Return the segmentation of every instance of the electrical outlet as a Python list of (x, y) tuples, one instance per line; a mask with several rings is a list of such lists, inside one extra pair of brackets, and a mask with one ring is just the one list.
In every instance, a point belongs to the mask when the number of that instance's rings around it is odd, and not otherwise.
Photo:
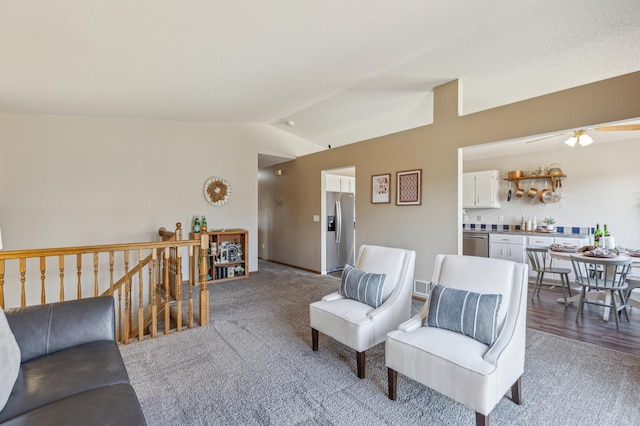
[(476, 219), (478, 221), (476, 222), (481, 222), (483, 221), (483, 217), (480, 215), (478, 215)]
[(504, 216), (500, 215), (498, 218), (499, 223), (504, 223)]

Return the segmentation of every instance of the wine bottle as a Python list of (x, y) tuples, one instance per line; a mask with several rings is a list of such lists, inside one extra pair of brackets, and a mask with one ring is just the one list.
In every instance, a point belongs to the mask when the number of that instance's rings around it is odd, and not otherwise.
[(610, 235), (609, 230), (608, 232), (607, 226), (608, 225), (604, 224), (604, 232), (603, 236), (605, 237), (609, 237)]
[(602, 232), (599, 227), (599, 224), (597, 224), (596, 227), (596, 229), (594, 233), (594, 244), (595, 246), (599, 246), (600, 244), (600, 240), (602, 236)]

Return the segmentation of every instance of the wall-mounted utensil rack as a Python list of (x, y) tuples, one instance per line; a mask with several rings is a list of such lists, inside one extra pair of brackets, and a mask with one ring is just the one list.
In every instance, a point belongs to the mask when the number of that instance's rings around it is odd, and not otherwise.
[(524, 180), (541, 179), (549, 179), (551, 182), (551, 188), (554, 193), (557, 186), (556, 181), (567, 176), (564, 174), (555, 174), (551, 175), (545, 174), (547, 175), (541, 175), (527, 176), (511, 178), (504, 178), (505, 181), (514, 181), (516, 185), (517, 189), (520, 189), (520, 181)]

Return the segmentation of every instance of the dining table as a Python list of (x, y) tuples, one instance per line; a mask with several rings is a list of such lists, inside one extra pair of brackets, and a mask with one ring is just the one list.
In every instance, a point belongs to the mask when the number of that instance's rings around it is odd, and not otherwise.
[[(549, 254), (552, 259), (566, 260), (570, 261), (572, 256), (584, 259), (593, 259), (594, 257), (569, 249), (557, 249), (549, 248)], [(610, 297), (609, 293), (595, 292), (588, 292), (585, 296), (586, 299), (594, 301), (599, 300), (604, 302), (603, 320), (608, 322), (610, 314), (610, 308), (606, 306), (610, 301)], [(615, 260), (626, 259), (632, 259), (632, 269), (640, 271), (640, 255), (634, 253), (631, 255), (626, 252), (622, 251), (618, 254), (612, 255), (609, 257), (596, 257), (600, 260), (615, 259)], [(575, 295), (567, 298), (566, 303), (577, 302), (580, 300), (580, 291), (578, 291)], [(564, 297), (559, 297), (557, 300), (558, 303), (565, 303)], [(573, 288), (576, 290), (581, 290), (581, 288)]]

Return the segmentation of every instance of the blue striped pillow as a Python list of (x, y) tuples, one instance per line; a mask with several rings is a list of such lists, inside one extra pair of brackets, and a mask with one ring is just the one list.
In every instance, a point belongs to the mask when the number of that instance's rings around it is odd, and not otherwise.
[(345, 265), (343, 272), (340, 290), (340, 294), (348, 298), (354, 299), (371, 306), (375, 308), (379, 307), (382, 303), (383, 288), (386, 276), (386, 274), (379, 274), (369, 273), (355, 268), (350, 265)]
[(494, 343), (497, 337), (497, 317), (502, 298), (502, 294), (482, 294), (446, 287), (437, 284), (433, 286), (430, 296), (429, 309), (427, 320), (427, 326), (442, 328), (464, 334), (490, 346)]

